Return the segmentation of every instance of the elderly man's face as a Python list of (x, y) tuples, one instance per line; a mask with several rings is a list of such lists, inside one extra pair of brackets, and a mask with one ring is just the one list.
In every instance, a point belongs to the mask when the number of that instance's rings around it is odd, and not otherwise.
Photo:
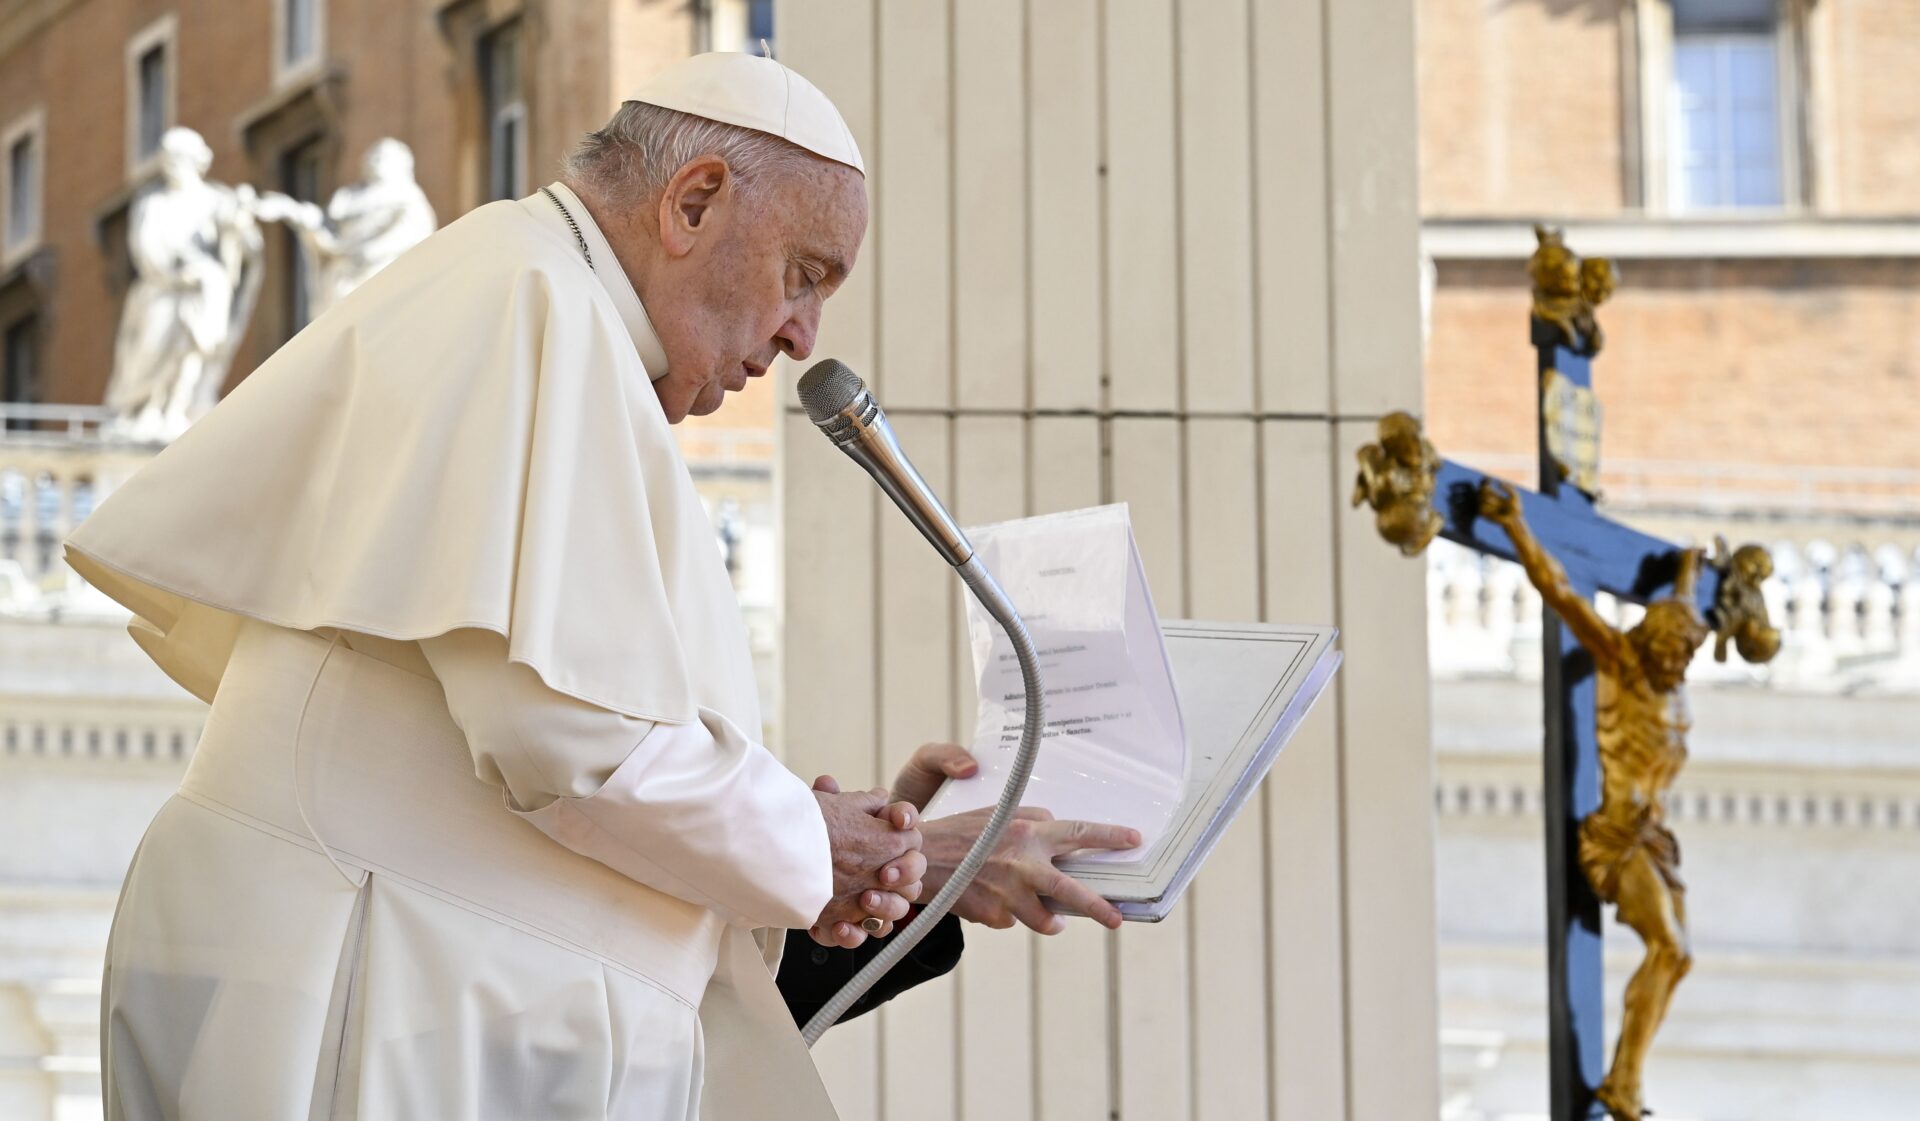
[(763, 375), (781, 351), (800, 361), (812, 354), (825, 300), (835, 292), (853, 268), (869, 217), (863, 177), (851, 168), (825, 160), (811, 160), (803, 169), (784, 172), (741, 200), (723, 164), (716, 160), (688, 164), (669, 186), (658, 213), (664, 266), (643, 297), (666, 352), (668, 373), (653, 384), (669, 423), (718, 410), (728, 392), (743, 389), (750, 378)]

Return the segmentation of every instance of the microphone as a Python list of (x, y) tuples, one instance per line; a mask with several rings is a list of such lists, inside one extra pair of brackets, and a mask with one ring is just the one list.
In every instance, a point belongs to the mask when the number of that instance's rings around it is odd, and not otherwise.
[(882, 976), (917, 945), (948, 912), (984, 866), (1019, 806), (1035, 763), (1044, 725), (1044, 697), (1037, 651), (1016, 609), (985, 567), (956, 523), (903, 453), (885, 417), (862, 380), (843, 363), (830, 359), (815, 364), (798, 380), (798, 394), (812, 421), (838, 446), (866, 470), (950, 565), (986, 610), (1007, 632), (1021, 671), (1024, 694), (1022, 735), (1000, 796), (985, 826), (944, 886), (929, 903), (816, 1012), (801, 1032), (809, 1048)]
[(841, 449), (864, 468), (949, 564), (957, 568), (971, 560), (973, 548), (944, 506), (904, 454), (885, 415), (874, 400), (863, 380), (841, 361), (827, 358), (811, 367), (797, 382), (798, 395), (811, 420)]

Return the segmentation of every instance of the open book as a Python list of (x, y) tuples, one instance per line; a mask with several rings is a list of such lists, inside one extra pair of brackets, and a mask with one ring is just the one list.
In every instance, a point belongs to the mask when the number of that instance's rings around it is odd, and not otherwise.
[(1252, 795), (1337, 670), (1343, 655), (1333, 646), (1338, 631), (1332, 627), (1168, 621), (1162, 627), (1187, 721), (1189, 766), (1179, 806), (1162, 836), (1120, 863), (1101, 860), (1062, 860), (1060, 867), (1114, 902), (1128, 920), (1157, 921), (1167, 915), (1242, 807)]
[[(1022, 804), (1045, 807), (1057, 817), (1128, 825), (1143, 833), (1143, 845), (1125, 853), (1090, 852), (1060, 865), (1110, 899), (1130, 918), (1153, 922), (1166, 915), (1338, 667), (1334, 628), (1238, 624), (1179, 623), (1160, 626), (1123, 506), (1108, 506), (969, 529), (968, 535), (1025, 620), (1038, 648), (1047, 703), (1045, 736)], [(980, 700), (971, 750), (982, 766), (976, 778), (947, 782), (925, 810), (929, 819), (976, 809), (996, 802), (1019, 740), (1025, 696), (1010, 642), (975, 604), (968, 619)]]

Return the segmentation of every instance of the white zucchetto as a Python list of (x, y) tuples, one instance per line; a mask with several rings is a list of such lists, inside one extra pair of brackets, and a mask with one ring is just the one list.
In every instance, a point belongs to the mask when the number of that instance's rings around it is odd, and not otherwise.
[(821, 157), (853, 167), (864, 175), (864, 166), (856, 141), (840, 113), (824, 93), (795, 71), (772, 59), (740, 53), (713, 52), (696, 55), (672, 65), (647, 80), (627, 99), (778, 136)]

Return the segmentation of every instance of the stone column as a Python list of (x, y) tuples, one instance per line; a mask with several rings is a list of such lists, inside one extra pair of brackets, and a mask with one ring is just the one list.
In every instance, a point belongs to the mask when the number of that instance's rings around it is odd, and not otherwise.
[[(831, 1033), (817, 1051), (845, 1118), (1220, 1119), (1428, 1118), (1438, 1113), (1431, 788), (1423, 569), (1377, 541), (1369, 516), (1347, 508), (1354, 453), (1383, 411), (1420, 405), (1420, 320), (1411, 0), (1159, 0), (1101, 5), (1090, 0), (794, 0), (782, 11), (781, 56), (836, 99), (866, 153), (875, 218), (853, 281), (830, 303), (817, 357), (839, 357), (867, 378), (922, 472), (966, 524), (1120, 500), (1129, 503), (1157, 604), (1164, 616), (1339, 623), (1348, 659), (1335, 700), (1318, 708), (1171, 921), (1109, 933), (1080, 926), (1055, 939), (973, 929), (961, 974)], [(967, 729), (974, 703), (956, 581), (867, 480), (818, 435), (790, 395), (783, 408), (784, 750), (797, 771), (879, 783), (917, 744)]]

